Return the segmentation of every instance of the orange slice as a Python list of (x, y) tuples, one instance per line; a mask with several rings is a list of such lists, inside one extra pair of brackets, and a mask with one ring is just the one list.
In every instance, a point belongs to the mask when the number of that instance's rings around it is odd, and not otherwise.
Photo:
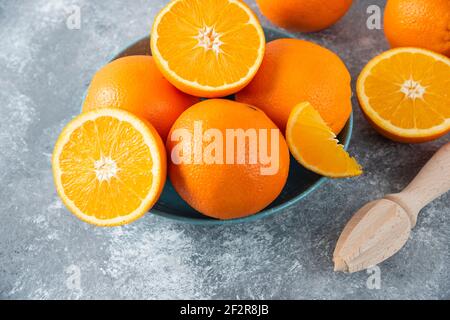
[(450, 131), (450, 59), (446, 57), (424, 49), (412, 48), (399, 48), (387, 51), (376, 57), (365, 66), (360, 75), (357, 84), (357, 92), (361, 107), (365, 115), (373, 126), (383, 135), (393, 140), (402, 142), (413, 143), (429, 141), (444, 135)]
[(166, 177), (166, 155), (163, 143), (156, 131), (151, 125), (139, 119), (135, 116), (123, 110), (105, 108), (84, 113), (76, 118), (66, 126), (58, 139), (53, 153), (52, 164), (55, 184), (60, 197), (71, 212), (84, 221), (100, 226), (114, 226), (121, 225), (131, 222), (145, 214), (157, 201), (164, 185)]
[(332, 178), (340, 178), (356, 176), (362, 174), (361, 167), (354, 158), (350, 157), (341, 144), (337, 141), (336, 136), (326, 124), (316, 109), (309, 102), (299, 103), (291, 112), (286, 129), (286, 137), (289, 148), (294, 157), (301, 165), (314, 172)]
[(170, 82), (181, 90), (192, 95), (211, 98), (226, 96), (237, 92), (247, 85), (255, 75), (262, 62), (265, 49), (265, 37), (261, 26), (256, 16), (246, 4), (239, 0), (173, 0), (156, 16), (151, 35), (151, 49), (156, 62), (161, 71)]

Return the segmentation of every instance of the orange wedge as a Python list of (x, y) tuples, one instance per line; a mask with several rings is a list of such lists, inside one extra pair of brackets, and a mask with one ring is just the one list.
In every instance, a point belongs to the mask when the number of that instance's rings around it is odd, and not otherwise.
[(84, 113), (76, 118), (66, 126), (58, 139), (53, 153), (52, 164), (55, 184), (59, 195), (69, 210), (79, 218), (89, 223), (101, 226), (115, 226), (129, 223), (142, 216), (152, 207), (159, 197), (166, 179), (166, 155), (163, 143), (156, 131), (150, 124), (123, 110), (105, 108)]
[(255, 75), (262, 62), (265, 49), (265, 37), (261, 26), (256, 16), (246, 4), (239, 0), (173, 0), (156, 16), (151, 35), (151, 47), (153, 56), (160, 70), (171, 83), (181, 90), (192, 95), (211, 98), (226, 96), (237, 92), (247, 85)]
[(412, 48), (398, 48), (387, 51), (376, 57), (365, 66), (360, 75), (357, 84), (357, 92), (361, 107), (365, 115), (373, 126), (383, 135), (395, 141), (410, 143), (415, 143), (429, 141), (445, 135), (450, 129), (450, 59), (446, 57), (424, 49)]
[(287, 124), (286, 133), (286, 139), (290, 150), (296, 160), (303, 166), (312, 171), (321, 175), (333, 178), (340, 178), (356, 176), (362, 174), (361, 166), (346, 152), (343, 145), (339, 144), (333, 131), (329, 128), (321, 117), (318, 111), (309, 102), (305, 102), (299, 104), (292, 110)]

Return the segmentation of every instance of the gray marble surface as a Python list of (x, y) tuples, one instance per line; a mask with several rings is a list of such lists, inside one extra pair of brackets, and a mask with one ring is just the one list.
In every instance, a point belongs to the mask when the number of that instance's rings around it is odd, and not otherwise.
[[(82, 97), (94, 72), (124, 47), (148, 33), (154, 16), (167, 0), (100, 1), (76, 0), (0, 0), (0, 298), (13, 299), (137, 298), (150, 299), (160, 298), (301, 299), (345, 299), (450, 298), (450, 227), (450, 194), (445, 195), (425, 209), (405, 248), (390, 260), (380, 265), (381, 284), (379, 290), (366, 285), (370, 274), (363, 272), (351, 275), (333, 273), (331, 255), (340, 231), (354, 212), (365, 203), (384, 194), (400, 190), (439, 147), (450, 140), (449, 135), (435, 142), (419, 145), (404, 145), (391, 142), (377, 135), (364, 119), (354, 98), (355, 128), (350, 150), (365, 168), (365, 174), (357, 179), (330, 181), (303, 201), (276, 216), (250, 224), (216, 227), (200, 227), (175, 223), (150, 214), (129, 226), (111, 229), (96, 228), (79, 221), (66, 210), (57, 196), (52, 181), (50, 158), (54, 144), (63, 126), (78, 113)], [(335, 26), (321, 33), (299, 36), (319, 43), (335, 51), (344, 59), (355, 80), (362, 67), (370, 58), (388, 48), (382, 30), (366, 29), (367, 7), (373, 3), (383, 7), (385, 1), (378, 0), (356, 1), (348, 15)], [(70, 30), (66, 23), (73, 5), (81, 9), (81, 30)]]

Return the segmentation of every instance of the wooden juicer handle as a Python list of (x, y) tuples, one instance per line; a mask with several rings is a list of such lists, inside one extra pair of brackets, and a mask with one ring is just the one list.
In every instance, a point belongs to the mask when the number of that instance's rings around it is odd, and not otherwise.
[(438, 197), (450, 190), (450, 143), (448, 143), (440, 148), (438, 152), (431, 158), (407, 187), (401, 193), (387, 195), (385, 198), (393, 201), (400, 205), (408, 214), (411, 220), (411, 226), (414, 227), (416, 223), (418, 214), (422, 208)]

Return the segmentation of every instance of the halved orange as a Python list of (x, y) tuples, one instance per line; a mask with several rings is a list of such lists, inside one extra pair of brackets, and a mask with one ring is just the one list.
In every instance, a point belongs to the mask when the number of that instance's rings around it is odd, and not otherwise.
[(84, 113), (76, 118), (65, 127), (57, 141), (52, 158), (52, 165), (55, 184), (59, 195), (69, 210), (79, 218), (89, 223), (101, 226), (114, 226), (121, 225), (131, 222), (145, 214), (157, 201), (164, 185), (166, 177), (166, 152), (161, 139), (156, 131), (151, 125), (128, 112), (118, 109), (105, 108)]
[(356, 176), (362, 174), (361, 166), (346, 152), (343, 145), (339, 144), (333, 131), (329, 128), (316, 109), (309, 102), (304, 102), (299, 104), (292, 110), (287, 124), (286, 133), (286, 139), (290, 150), (295, 159), (306, 168), (321, 175), (333, 178), (340, 178)]
[(424, 49), (414, 48), (398, 48), (384, 52), (369, 62), (362, 71), (357, 82), (357, 92), (362, 110), (372, 125), (383, 135), (393, 140), (401, 142), (414, 143), (429, 141), (444, 135), (450, 131), (450, 59), (446, 57)]
[(159, 68), (166, 78), (180, 90), (192, 95), (209, 98), (222, 97), (235, 93), (247, 85), (255, 75), (262, 62), (265, 49), (265, 38), (263, 30), (256, 16), (246, 4), (239, 0), (173, 0), (156, 16), (151, 35), (151, 45), (152, 53)]

